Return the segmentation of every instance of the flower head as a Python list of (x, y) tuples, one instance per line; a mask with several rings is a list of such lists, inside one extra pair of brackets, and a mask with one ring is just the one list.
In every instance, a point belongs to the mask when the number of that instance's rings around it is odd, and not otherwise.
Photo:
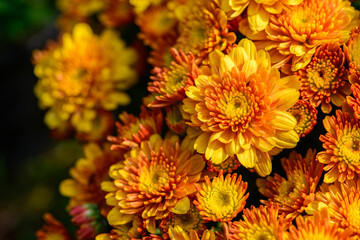
[(72, 34), (66, 32), (62, 38), (62, 42), (55, 48), (49, 52), (36, 63), (34, 71), (39, 80), (34, 89), (35, 93), (39, 99), (39, 104), (41, 108), (49, 109), (45, 117), (45, 121), (51, 130), (61, 128), (69, 122), (76, 131), (88, 133), (94, 128), (98, 110), (110, 111), (115, 109), (120, 105), (125, 105), (129, 103), (130, 99), (128, 95), (123, 92), (136, 82), (136, 73), (131, 66), (136, 61), (136, 53), (131, 49), (125, 47), (125, 43), (119, 39), (116, 33), (111, 30), (106, 30), (99, 36), (94, 35), (90, 27), (85, 24), (79, 24), (74, 27)]
[(196, 192), (194, 184), (200, 180), (202, 170), (206, 166), (202, 156), (186, 149), (181, 150), (178, 137), (174, 136), (169, 139), (161, 139), (159, 135), (153, 135), (149, 140), (141, 142), (140, 147), (133, 149), (127, 157), (122, 165), (114, 165), (110, 168), (109, 175), (115, 180), (112, 182), (104, 182), (102, 185), (103, 189), (109, 192), (106, 196), (107, 205), (113, 206), (107, 217), (110, 224), (114, 226), (124, 224), (132, 220), (135, 214), (140, 214), (144, 220), (147, 230), (151, 233), (155, 233), (155, 220), (160, 220), (166, 218), (171, 212), (179, 214), (183, 214), (187, 213), (190, 207), (190, 201), (188, 196)]
[(231, 48), (236, 39), (235, 33), (228, 31), (227, 22), (227, 17), (223, 11), (217, 8), (214, 0), (208, 1), (201, 0), (196, 2), (188, 1), (188, 5), (179, 18), (179, 35), (174, 46), (176, 49), (180, 49), (186, 52), (192, 52), (199, 63), (204, 60), (206, 61), (209, 53), (216, 49), (227, 53)]
[(100, 14), (99, 17), (100, 21), (107, 27), (117, 27), (125, 25), (130, 23), (133, 21), (134, 17), (132, 6), (130, 5), (128, 0), (108, 0), (105, 2), (107, 2), (106, 6)]
[(106, 204), (104, 198), (106, 194), (105, 192), (101, 190), (100, 183), (108, 178), (108, 170), (111, 165), (123, 160), (123, 155), (124, 151), (120, 152), (110, 151), (109, 146), (105, 146), (104, 150), (94, 143), (91, 143), (84, 146), (84, 153), (85, 157), (78, 160), (75, 166), (70, 169), (70, 174), (72, 178), (63, 180), (60, 185), (60, 190), (61, 194), (70, 198), (68, 208), (70, 209), (77, 206), (88, 203), (97, 203), (105, 216), (109, 208)]
[(287, 180), (277, 174), (273, 177), (268, 177), (266, 179), (257, 179), (256, 183), (259, 188), (259, 192), (269, 199), (260, 201), (264, 204), (274, 203), (278, 204), (280, 213), (286, 213), (286, 218), (292, 219), (303, 212), (306, 206), (314, 200), (315, 196), (315, 192), (323, 170), (323, 165), (315, 161), (315, 151), (309, 149), (304, 159), (300, 154), (299, 154), (294, 151), (290, 154), (289, 158), (282, 158), (281, 162), (287, 176)]
[(139, 117), (133, 115), (126, 112), (122, 112), (119, 116), (121, 122), (117, 122), (116, 124), (118, 136), (109, 136), (108, 140), (114, 144), (111, 147), (112, 150), (121, 150), (123, 149), (128, 150), (132, 148), (139, 147), (141, 142), (149, 139), (152, 135), (157, 133), (160, 134), (162, 130), (163, 120), (163, 114), (159, 111), (149, 111), (146, 107), (142, 105), (141, 110)]
[(307, 101), (306, 101), (299, 99), (295, 105), (288, 110), (297, 120), (297, 124), (294, 130), (297, 132), (300, 137), (304, 137), (312, 131), (317, 122), (317, 112), (316, 108)]
[(329, 212), (330, 221), (338, 224), (338, 231), (341, 232), (348, 231), (348, 229), (353, 230), (353, 236), (358, 236), (360, 233), (360, 216), (359, 212), (360, 206), (360, 178), (355, 178), (357, 179), (345, 180), (343, 183), (339, 182), (334, 182), (333, 184), (329, 184), (323, 183), (320, 188), (320, 191), (317, 192), (315, 201), (308, 205), (305, 211), (309, 214), (313, 214), (316, 212), (321, 211), (321, 208), (327, 208)]
[(344, 103), (345, 97), (351, 93), (350, 86), (347, 80), (348, 78), (348, 73), (344, 65), (345, 61), (345, 56), (338, 43), (329, 43), (323, 45), (317, 49), (311, 61), (308, 65), (297, 72), (300, 78), (301, 83), (300, 92), (302, 99), (307, 100), (313, 105), (318, 106), (321, 104), (321, 108), (324, 113), (329, 113), (332, 109), (330, 102), (339, 107)]
[(360, 23), (359, 12), (354, 9), (349, 1), (337, 0), (304, 0), (300, 5), (294, 6), (289, 11), (283, 11), (279, 14), (270, 15), (269, 23), (264, 31), (254, 32), (250, 29), (248, 20), (243, 20), (240, 24), (239, 29), (243, 34), (251, 39), (258, 40), (256, 43), (259, 48), (267, 50), (272, 57), (272, 62), (276, 63), (275, 67), (279, 67), (290, 61), (292, 65), (292, 71), (296, 71), (307, 65), (310, 61), (317, 47), (329, 42), (345, 43), (349, 39), (352, 28)]
[(210, 182), (209, 176), (205, 176), (205, 182), (201, 185), (196, 185), (198, 191), (197, 196), (197, 200), (193, 200), (198, 209), (205, 220), (214, 221), (229, 221), (233, 219), (238, 213), (242, 211), (244, 207), (249, 194), (245, 194), (247, 187), (247, 183), (242, 181), (241, 174), (238, 178), (236, 174), (227, 174), (225, 178), (223, 176), (222, 171), (218, 177), (212, 178), (214, 179)]
[(202, 74), (195, 81), (195, 86), (189, 86), (186, 92), (188, 98), (184, 99), (184, 118), (190, 126), (201, 128), (200, 134), (196, 139), (194, 147), (200, 153), (205, 153), (205, 158), (218, 165), (230, 156), (236, 156), (242, 165), (248, 168), (254, 168), (262, 176), (268, 175), (271, 171), (270, 151), (276, 147), (281, 149), (295, 147), (300, 138), (294, 130), (297, 121), (287, 110), (296, 103), (299, 95), (298, 89), (299, 85), (298, 78), (292, 75), (281, 79), (278, 70), (271, 68), (269, 55), (263, 50), (257, 52), (254, 44), (246, 39), (242, 39), (237, 47), (233, 48), (228, 56), (216, 50), (210, 54), (210, 68), (204, 68)]
[(260, 207), (256, 209), (253, 205), (250, 210), (249, 208), (243, 210), (243, 220), (233, 222), (229, 224), (229, 234), (228, 236), (230, 240), (253, 239), (279, 239), (277, 240), (287, 239), (287, 234), (286, 229), (288, 228), (289, 222), (284, 219), (284, 214), (280, 216), (278, 214), (278, 206), (276, 205), (270, 204), (267, 206), (260, 205)]
[(43, 217), (46, 222), (47, 225), (44, 225), (41, 230), (36, 231), (36, 236), (38, 240), (71, 240), (70, 234), (68, 232), (62, 223), (55, 219), (50, 213), (46, 213)]
[(323, 147), (326, 151), (319, 152), (316, 159), (321, 163), (325, 164), (324, 169), (327, 172), (324, 177), (324, 182), (329, 183), (336, 181), (344, 182), (347, 179), (353, 179), (356, 175), (360, 174), (360, 127), (359, 122), (354, 119), (350, 119), (349, 114), (336, 110), (336, 116), (328, 116), (323, 120), (323, 124), (327, 132), (325, 135), (321, 135), (320, 139), (323, 143)]
[(170, 51), (174, 60), (171, 64), (169, 68), (164, 68), (154, 67), (153, 72), (154, 76), (151, 77), (152, 82), (150, 82), (148, 88), (149, 92), (156, 93), (155, 100), (149, 104), (149, 107), (156, 108), (160, 108), (173, 105), (182, 101), (186, 96), (185, 91), (188, 86), (194, 86), (194, 80), (199, 74), (199, 70), (195, 62), (195, 57), (191, 54), (185, 55), (182, 51), (178, 52), (176, 49), (172, 48)]
[(330, 221), (328, 210), (325, 207), (316, 212), (313, 217), (309, 217), (305, 219), (301, 216), (297, 217), (296, 222), (296, 227), (293, 225), (289, 228), (291, 239), (296, 240), (315, 240), (319, 239), (326, 240), (337, 240), (350, 239), (350, 237), (352, 232), (349, 228), (342, 232), (338, 230), (338, 224)]

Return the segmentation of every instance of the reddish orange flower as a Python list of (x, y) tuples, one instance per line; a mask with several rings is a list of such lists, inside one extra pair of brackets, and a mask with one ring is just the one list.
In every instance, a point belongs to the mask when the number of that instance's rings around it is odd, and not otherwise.
[(346, 96), (351, 93), (350, 86), (347, 80), (348, 78), (348, 72), (345, 67), (345, 56), (338, 43), (330, 43), (321, 46), (316, 51), (311, 61), (308, 65), (297, 72), (300, 78), (301, 83), (300, 92), (302, 99), (307, 100), (313, 105), (318, 106), (321, 104), (321, 108), (324, 113), (329, 113), (332, 108), (330, 102), (339, 107), (344, 103)]
[(109, 192), (106, 196), (107, 204), (113, 207), (107, 217), (109, 224), (115, 226), (125, 224), (131, 221), (136, 213), (141, 215), (145, 222), (145, 226), (150, 233), (155, 233), (156, 229), (155, 221), (168, 217), (171, 212), (178, 214), (186, 214), (190, 208), (190, 201), (188, 197), (196, 192), (194, 184), (200, 180), (201, 174), (205, 164), (202, 156), (191, 151), (180, 147), (179, 138), (173, 135), (170, 139), (163, 139), (158, 135), (154, 135), (147, 141), (143, 141), (138, 148), (133, 149), (127, 156), (123, 164), (114, 165), (110, 168), (109, 175), (115, 180), (112, 182), (102, 182), (102, 188)]
[(346, 229), (346, 230), (342, 232), (338, 230), (339, 225), (331, 221), (329, 215), (327, 208), (323, 208), (319, 210), (321, 211), (315, 213), (313, 217), (308, 217), (304, 220), (302, 216), (297, 217), (296, 222), (296, 228), (294, 225), (290, 226), (289, 230), (291, 234), (291, 240), (308, 240), (312, 239), (314, 240), (318, 239), (329, 240), (341, 240), (350, 239), (352, 232), (350, 229)]
[(154, 76), (151, 77), (152, 82), (149, 82), (148, 90), (151, 92), (156, 93), (155, 100), (149, 104), (149, 107), (156, 108), (162, 108), (168, 106), (173, 105), (182, 101), (186, 96), (185, 91), (188, 86), (194, 86), (194, 79), (200, 74), (194, 58), (193, 54), (185, 55), (182, 51), (178, 52), (176, 49), (172, 48), (170, 51), (173, 59), (169, 68), (163, 68), (155, 67), (152, 72)]
[(47, 224), (43, 226), (41, 230), (36, 231), (36, 236), (38, 240), (71, 240), (71, 238), (68, 232), (62, 223), (55, 219), (50, 213), (46, 213), (43, 217)]
[(250, 29), (248, 19), (242, 20), (240, 24), (239, 29), (245, 36), (256, 41), (257, 47), (269, 51), (272, 58), (272, 63), (277, 63), (273, 66), (280, 67), (290, 61), (292, 65), (292, 71), (296, 71), (306, 66), (310, 61), (318, 46), (331, 42), (342, 44), (348, 41), (352, 28), (360, 24), (359, 12), (353, 8), (348, 0), (305, 0), (299, 5), (293, 6), (290, 11), (282, 11), (282, 13), (274, 15), (270, 15), (270, 21), (264, 31), (258, 32), (254, 32)]
[(325, 165), (323, 170), (328, 171), (324, 177), (324, 182), (329, 183), (337, 181), (343, 182), (347, 179), (353, 179), (356, 175), (360, 174), (360, 123), (354, 119), (350, 119), (349, 114), (336, 110), (336, 116), (328, 116), (323, 120), (323, 124), (327, 132), (325, 135), (321, 135), (320, 139), (323, 143), (323, 147), (326, 151), (319, 152), (317, 156), (317, 160)]
[(270, 203), (276, 203), (279, 207), (279, 213), (286, 213), (286, 218), (293, 219), (304, 211), (306, 206), (314, 200), (315, 196), (315, 192), (323, 170), (323, 165), (315, 161), (316, 152), (310, 149), (309, 149), (304, 159), (300, 154), (299, 154), (294, 151), (290, 154), (289, 158), (282, 158), (281, 162), (287, 176), (287, 180), (276, 173), (273, 178), (269, 176), (265, 179), (257, 179), (256, 183), (259, 188), (259, 192), (263, 195), (269, 199), (267, 200), (261, 200), (261, 203), (268, 205)]
[(278, 205), (269, 204), (269, 206), (260, 205), (260, 207), (256, 209), (253, 205), (250, 210), (249, 208), (243, 210), (243, 220), (239, 221), (231, 222), (229, 225), (229, 231), (228, 238), (231, 240), (256, 239), (273, 239), (282, 240), (288, 239), (288, 232), (285, 232), (289, 225), (289, 222), (285, 218), (283, 213), (280, 217), (278, 214)]
[(208, 176), (205, 176), (205, 182), (201, 185), (195, 185), (198, 191), (197, 196), (197, 200), (193, 200), (198, 209), (205, 220), (214, 221), (229, 221), (236, 217), (238, 213), (242, 211), (245, 205), (247, 199), (250, 193), (245, 194), (247, 187), (247, 183), (242, 181), (241, 174), (238, 178), (236, 174), (227, 174), (225, 178), (223, 177), (223, 173), (221, 172), (218, 177), (213, 178), (211, 182)]
[(134, 115), (124, 112), (119, 115), (121, 122), (117, 122), (116, 124), (118, 135), (117, 137), (113, 136), (109, 136), (108, 140), (114, 144), (111, 147), (112, 150), (121, 150), (123, 149), (128, 150), (139, 146), (141, 142), (149, 139), (152, 134), (161, 133), (162, 129), (163, 119), (163, 114), (159, 111), (149, 111), (146, 107), (142, 105), (141, 110), (139, 117), (135, 117)]
[(330, 222), (338, 224), (338, 232), (345, 232), (351, 230), (353, 233), (352, 237), (347, 239), (357, 239), (360, 235), (360, 217), (359, 213), (360, 205), (360, 180), (357, 176), (356, 179), (346, 180), (342, 183), (338, 181), (332, 184), (323, 183), (316, 195), (316, 200), (307, 206), (306, 211), (309, 214), (314, 214), (324, 208), (328, 209), (330, 218)]
[(304, 137), (312, 131), (314, 127), (317, 123), (317, 112), (316, 108), (307, 101), (306, 101), (299, 99), (295, 105), (288, 110), (296, 119), (297, 120), (297, 124), (294, 130), (297, 132), (300, 137)]

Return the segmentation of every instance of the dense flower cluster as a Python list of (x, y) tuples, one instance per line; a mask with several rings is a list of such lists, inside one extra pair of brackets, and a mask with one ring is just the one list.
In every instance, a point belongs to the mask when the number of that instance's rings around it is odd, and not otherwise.
[[(142, 0), (58, 0), (60, 37), (58, 41), (50, 42), (45, 50), (34, 51), (35, 75), (40, 79), (34, 89), (41, 108), (46, 109), (45, 122), (56, 137), (71, 137), (73, 132), (83, 145), (84, 155), (70, 170), (70, 177), (60, 183), (60, 193), (69, 198), (67, 210), (76, 229), (74, 239), (89, 240), (222, 240), (253, 239), (360, 239), (360, 37), (360, 12), (354, 8), (349, 0)], [(39, 239), (73, 239), (62, 223), (46, 213), (45, 218), (47, 224), (36, 234)], [(142, 89), (127, 90), (136, 82), (139, 76)], [(120, 107), (130, 103), (130, 96), (136, 107)], [(115, 113), (119, 120), (114, 122)]]

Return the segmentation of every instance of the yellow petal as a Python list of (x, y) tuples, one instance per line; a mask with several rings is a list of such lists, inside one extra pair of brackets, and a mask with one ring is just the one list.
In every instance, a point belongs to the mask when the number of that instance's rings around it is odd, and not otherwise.
[(298, 141), (299, 141), (299, 137), (297, 133), (293, 130), (290, 131), (282, 132), (283, 131), (279, 132), (277, 131), (272, 139), (275, 141), (277, 147), (282, 148), (291, 148), (295, 147)]
[(327, 183), (332, 183), (336, 181), (338, 179), (339, 175), (339, 170), (336, 165), (335, 167), (334, 167), (328, 172), (324, 175), (324, 182)]
[(208, 145), (209, 141), (210, 138), (212, 134), (210, 133), (204, 132), (200, 136), (199, 135), (195, 141), (194, 145), (194, 149), (198, 152), (202, 154), (204, 154)]
[(77, 195), (79, 191), (78, 186), (78, 184), (72, 179), (65, 179), (60, 183), (59, 190), (61, 194), (67, 197), (72, 197)]
[(190, 207), (190, 201), (188, 197), (183, 197), (185, 198), (180, 199), (174, 207), (170, 209), (170, 211), (176, 214), (185, 214), (189, 211)]
[(261, 5), (258, 9), (258, 11), (254, 14), (253, 15), (249, 14), (249, 9), (248, 12), (248, 18), (250, 29), (255, 32), (259, 32), (264, 30), (268, 24), (269, 22), (269, 14)]
[(254, 168), (257, 173), (261, 176), (264, 177), (270, 174), (272, 170), (272, 164), (271, 159), (268, 153), (265, 153), (257, 151), (258, 161), (255, 166)]
[(257, 161), (257, 158), (255, 149), (252, 147), (247, 150), (243, 150), (243, 151), (237, 154), (236, 155), (238, 159), (243, 166), (247, 168), (253, 168), (255, 165)]
[(297, 123), (297, 121), (294, 116), (293, 117), (290, 113), (283, 111), (275, 110), (270, 113), (276, 117), (270, 121), (269, 122), (274, 128), (279, 130), (286, 131), (293, 130), (295, 127)]
[(121, 213), (120, 212), (119, 208), (114, 207), (114, 208), (111, 209), (107, 216), (107, 219), (110, 225), (116, 226), (117, 225), (122, 225), (127, 223), (131, 221), (132, 220), (134, 215), (123, 214)]

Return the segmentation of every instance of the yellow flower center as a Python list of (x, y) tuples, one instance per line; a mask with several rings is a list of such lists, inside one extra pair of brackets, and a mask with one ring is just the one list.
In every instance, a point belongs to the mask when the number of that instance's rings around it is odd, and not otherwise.
[(322, 60), (324, 61), (319, 61), (310, 68), (308, 70), (307, 76), (310, 84), (310, 88), (315, 92), (316, 92), (321, 89), (327, 89), (325, 90), (331, 89), (334, 80), (338, 71), (338, 69), (332, 64), (328, 62), (330, 61), (326, 61)]
[(206, 194), (205, 201), (205, 205), (210, 209), (209, 211), (214, 215), (218, 217), (225, 217), (232, 214), (236, 208), (239, 202), (235, 202), (236, 196), (238, 195), (236, 191), (229, 186), (220, 186), (222, 187), (211, 188)]
[(187, 78), (187, 74), (188, 70), (184, 66), (178, 65), (178, 67), (174, 68), (171, 69), (164, 77), (165, 81), (165, 85), (161, 87), (161, 91), (168, 94), (172, 94), (176, 93), (178, 89), (180, 89), (186, 85)]
[(279, 239), (277, 237), (272, 230), (270, 226), (264, 226), (262, 227), (257, 225), (253, 225), (251, 229), (251, 230), (248, 231), (244, 238), (244, 239), (251, 240), (275, 240)]
[(360, 228), (360, 204), (357, 200), (356, 202), (354, 202), (349, 206), (349, 210), (348, 213), (349, 214), (347, 218), (351, 227), (358, 230), (359, 232)]
[(186, 232), (189, 232), (191, 229), (198, 230), (199, 228), (202, 224), (202, 219), (195, 205), (192, 205), (192, 206), (188, 212), (189, 213), (183, 214), (177, 214), (169, 221), (171, 221), (170, 225), (173, 227), (177, 225), (181, 226)]
[(295, 201), (292, 199), (297, 199), (302, 196), (301, 195), (301, 191), (305, 188), (307, 189), (308, 187), (305, 175), (302, 171), (298, 170), (296, 170), (289, 176), (289, 180), (284, 180), (280, 185), (278, 189), (279, 193), (278, 196), (275, 196), (275, 200), (278, 202), (282, 202), (290, 200), (291, 201)]
[(338, 144), (338, 154), (345, 162), (355, 164), (357, 165), (360, 164), (360, 130), (356, 129), (344, 135), (339, 139)]

